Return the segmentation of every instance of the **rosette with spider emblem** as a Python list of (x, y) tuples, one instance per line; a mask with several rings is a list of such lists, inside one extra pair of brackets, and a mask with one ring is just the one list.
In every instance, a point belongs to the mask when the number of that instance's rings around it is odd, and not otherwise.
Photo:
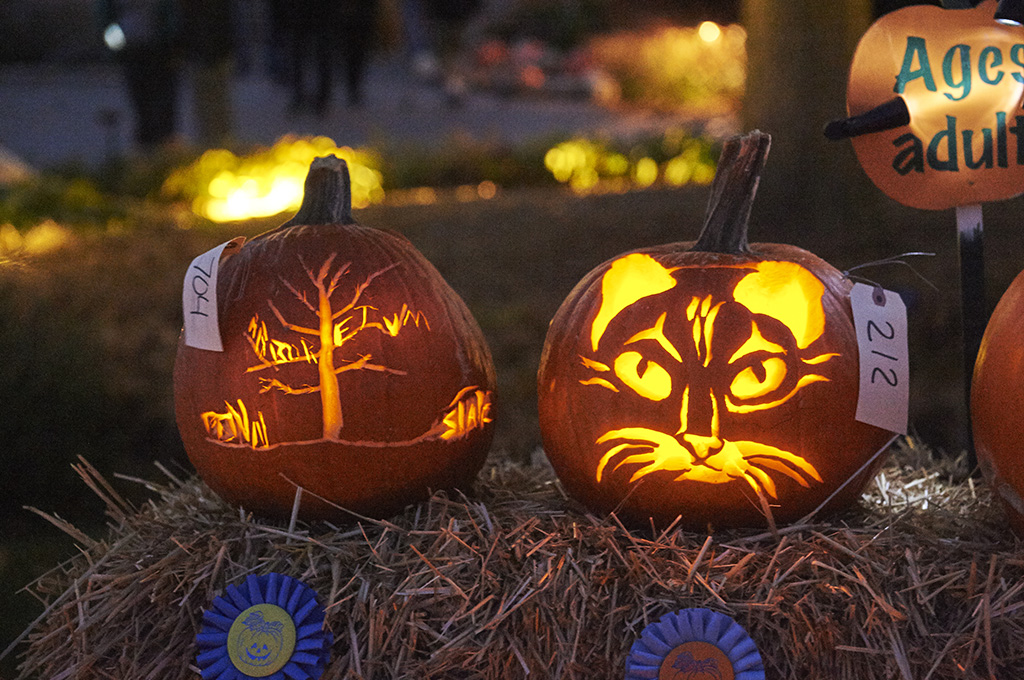
[(632, 646), (626, 662), (626, 680), (653, 678), (660, 680), (765, 680), (765, 672), (761, 657), (754, 642), (742, 627), (728, 616), (704, 608), (690, 608), (666, 614), (643, 630), (640, 637)]
[(244, 680), (248, 678), (268, 678), (272, 680), (314, 680), (321, 676), (328, 660), (333, 639), (332, 634), (324, 629), (324, 610), (314, 590), (297, 580), (278, 572), (261, 576), (249, 576), (242, 586), (228, 585), (223, 596), (215, 598), (211, 607), (203, 613), (203, 628), (196, 637), (197, 661), (203, 679)]

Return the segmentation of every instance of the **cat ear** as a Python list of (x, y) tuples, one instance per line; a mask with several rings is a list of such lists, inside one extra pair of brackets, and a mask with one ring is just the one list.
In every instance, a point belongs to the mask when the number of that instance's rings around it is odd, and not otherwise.
[(602, 278), (601, 299), (601, 306), (592, 324), (591, 331), (592, 348), (596, 352), (601, 338), (612, 320), (623, 310), (643, 298), (664, 292), (675, 287), (677, 283), (672, 274), (677, 268), (666, 268), (651, 256), (641, 253), (632, 253), (616, 260)]
[(825, 285), (806, 268), (794, 262), (776, 261), (762, 261), (757, 264), (756, 271), (744, 276), (734, 289), (734, 299), (756, 314), (763, 314), (779, 320), (792, 332), (798, 347), (804, 349), (824, 334), (825, 317), (822, 301)]

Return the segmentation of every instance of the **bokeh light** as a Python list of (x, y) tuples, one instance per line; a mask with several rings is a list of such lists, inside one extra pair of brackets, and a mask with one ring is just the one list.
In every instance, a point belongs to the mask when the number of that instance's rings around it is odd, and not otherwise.
[(173, 172), (164, 184), (165, 194), (182, 197), (190, 202), (193, 212), (215, 222), (227, 222), (276, 215), (297, 209), (301, 204), (304, 181), (313, 158), (332, 154), (347, 162), (351, 179), (353, 208), (362, 208), (384, 201), (383, 179), (376, 154), (369, 150), (336, 145), (334, 141), (326, 137), (302, 138), (285, 136), (269, 149), (241, 157), (226, 149), (215, 149), (205, 152), (195, 163)]
[(558, 182), (566, 185), (578, 194), (643, 189), (659, 184), (676, 187), (692, 184), (707, 185), (713, 180), (716, 164), (711, 141), (704, 139), (693, 138), (678, 130), (669, 130), (658, 143), (632, 148), (627, 153), (611, 148), (611, 144), (583, 138), (576, 138), (561, 143), (549, 149), (544, 158), (545, 167)]

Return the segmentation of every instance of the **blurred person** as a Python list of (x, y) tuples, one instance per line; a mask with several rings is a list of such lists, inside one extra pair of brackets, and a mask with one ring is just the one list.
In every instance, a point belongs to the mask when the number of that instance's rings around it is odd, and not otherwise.
[(195, 66), (193, 70), (195, 110), (198, 132), (198, 143), (207, 148), (226, 145), (231, 138), (233, 117), (231, 97), (232, 76), (234, 72), (235, 29), (232, 0), (178, 0), (181, 4), (183, 43), (187, 60)]
[(101, 23), (105, 43), (120, 61), (136, 121), (135, 140), (147, 151), (173, 143), (176, 130), (176, 110), (179, 82), (179, 15), (174, 0), (98, 0), (97, 11)]
[(460, 105), (464, 99), (467, 89), (466, 81), (459, 62), (459, 57), (465, 35), (466, 27), (481, 6), (481, 0), (424, 0), (426, 15), (432, 29), (435, 52), (440, 61), (445, 93), (450, 105)]
[(292, 0), (266, 0), (269, 35), (267, 55), (267, 63), (268, 73), (275, 83), (283, 86), (288, 84), (290, 77), (290, 70), (291, 49), (289, 43), (291, 39), (291, 25), (288, 14)]
[(406, 56), (413, 74), (425, 80), (431, 80), (438, 76), (441, 68), (431, 46), (425, 15), (424, 0), (401, 0), (401, 22), (406, 44)]
[(338, 0), (341, 15), (338, 35), (340, 52), (345, 65), (345, 79), (349, 105), (362, 105), (364, 83), (368, 62), (378, 38), (380, 3), (376, 0)]
[[(325, 115), (331, 104), (335, 57), (340, 56), (344, 66), (344, 78), (349, 106), (361, 105), (363, 98), (363, 84), (366, 68), (376, 35), (378, 4), (377, 0), (292, 0), (283, 4), (288, 8), (281, 15), (286, 25), (291, 61), (292, 110), (297, 112), (312, 109), (320, 116)], [(312, 91), (307, 91), (306, 79), (310, 70), (314, 71), (315, 82)]]

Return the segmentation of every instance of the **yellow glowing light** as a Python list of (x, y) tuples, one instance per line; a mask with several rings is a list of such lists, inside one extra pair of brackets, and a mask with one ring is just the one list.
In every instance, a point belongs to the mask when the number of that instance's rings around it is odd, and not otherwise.
[(481, 429), (487, 424), (492, 422), (491, 411), (491, 392), (478, 389), (477, 386), (471, 386), (460, 391), (449, 406), (447, 412), (442, 420), (445, 430), (440, 436), (444, 441), (450, 441), (462, 439), (474, 430)]
[(664, 292), (675, 287), (677, 283), (672, 274), (675, 269), (666, 268), (649, 255), (641, 253), (633, 253), (616, 260), (602, 279), (602, 304), (592, 324), (591, 340), (593, 350), (597, 350), (600, 340), (608, 326), (618, 313), (643, 298)]
[(253, 448), (259, 448), (268, 446), (267, 428), (262, 411), (257, 413), (258, 420), (250, 420), (247, 408), (241, 399), (237, 399), (238, 409), (234, 408), (231, 404), (225, 401), (226, 412), (222, 413), (211, 411), (200, 414), (201, 420), (209, 436), (214, 440), (226, 443), (249, 445)]
[(656, 322), (654, 327), (638, 332), (625, 343), (626, 345), (645, 340), (653, 340), (656, 342), (678, 362), (682, 362), (682, 358), (679, 352), (675, 347), (668, 339), (664, 331), (664, 325), (667, 318), (667, 312), (663, 312)]
[(70, 231), (51, 220), (46, 220), (23, 233), (18, 231), (12, 224), (5, 224), (0, 227), (0, 255), (40, 255), (57, 250), (71, 241), (72, 236)]
[(589, 42), (588, 50), (598, 67), (620, 86), (619, 90), (625, 99), (664, 109), (706, 111), (722, 111), (734, 107), (743, 94), (746, 76), (746, 33), (740, 25), (721, 26), (709, 20), (696, 27), (665, 27), (644, 31), (627, 31), (596, 37)]
[(271, 216), (298, 209), (302, 198), (304, 178), (314, 157), (333, 154), (347, 162), (351, 179), (353, 207), (360, 208), (383, 201), (382, 175), (376, 167), (379, 163), (370, 151), (338, 146), (327, 137), (297, 138), (288, 136), (281, 139), (270, 149), (242, 157), (223, 149), (213, 149), (206, 152), (192, 165), (177, 171), (169, 177), (163, 188), (169, 193), (184, 195), (190, 202), (194, 212), (216, 222), (224, 222)]
[(721, 37), (722, 33), (721, 29), (714, 21), (703, 21), (698, 28), (698, 35), (705, 43), (713, 43)]
[[(673, 473), (673, 480), (719, 484), (741, 479), (758, 493), (777, 498), (775, 472), (806, 486), (822, 480), (814, 466), (795, 453), (760, 442), (729, 439), (736, 416), (777, 408), (789, 401), (810, 384), (829, 381), (827, 376), (807, 371), (806, 367), (823, 363), (838, 355), (831, 353), (806, 357), (792, 348), (806, 349), (824, 334), (823, 284), (808, 270), (796, 263), (769, 261), (723, 267), (745, 270), (732, 296), (751, 313), (746, 338), (737, 338), (733, 329), (715, 331), (718, 314), (728, 302), (713, 295), (692, 295), (684, 308), (676, 292), (651, 327), (649, 321), (623, 343), (610, 367), (601, 361), (581, 356), (582, 366), (596, 374), (579, 380), (581, 385), (602, 387), (630, 399), (632, 394), (648, 401), (661, 430), (638, 425), (609, 430), (595, 440), (605, 449), (595, 471), (599, 483), (607, 471), (632, 465), (629, 484), (659, 470)], [(602, 278), (601, 303), (591, 327), (591, 343), (595, 352), (611, 321), (630, 306), (647, 297), (671, 290), (678, 284), (672, 272), (646, 253), (632, 253), (614, 261)], [(680, 333), (679, 323), (668, 322), (669, 314), (684, 314), (692, 325), (692, 333)], [(723, 331), (730, 349), (742, 340), (726, 362), (719, 356)], [(663, 428), (665, 417), (678, 411), (678, 428)], [(666, 334), (666, 323), (677, 342), (686, 337), (694, 343), (692, 353), (686, 340), (675, 346)], [(775, 324), (756, 317), (761, 314), (782, 323), (793, 337)], [(644, 318), (648, 318), (654, 300), (644, 304)]]
[(698, 447), (700, 454), (683, 445), (673, 435), (642, 427), (627, 427), (608, 431), (596, 440), (597, 445), (608, 443), (612, 446), (599, 462), (596, 471), (596, 481), (601, 482), (605, 467), (620, 453), (632, 452), (614, 465), (613, 469), (632, 464), (643, 464), (630, 478), (630, 483), (659, 470), (681, 473), (673, 481), (687, 480), (715, 484), (744, 479), (755, 491), (762, 491), (777, 499), (776, 485), (762, 467), (781, 473), (805, 487), (809, 487), (809, 480), (822, 481), (817, 469), (801, 456), (769, 445), (750, 441), (727, 441), (714, 436), (707, 438), (715, 447)]
[(687, 137), (683, 132), (670, 130), (666, 133), (661, 145), (663, 154), (678, 154), (660, 165), (652, 156), (643, 156), (633, 162), (624, 154), (608, 148), (602, 143), (578, 138), (563, 142), (547, 151), (544, 158), (545, 167), (558, 182), (566, 184), (576, 193), (585, 194), (620, 193), (634, 189), (644, 189), (657, 183), (659, 179), (672, 186), (680, 186), (690, 183), (707, 184), (714, 178), (715, 164), (707, 152), (708, 143)]
[[(634, 351), (627, 351), (618, 356), (614, 363), (614, 370), (617, 377), (626, 385), (642, 397), (655, 401), (660, 401), (670, 396), (672, 389), (672, 380), (670, 375), (663, 367), (652, 361), (645, 361), (643, 355)], [(641, 362), (645, 362), (645, 366), (641, 367)]]
[(603, 159), (605, 169), (608, 174), (614, 176), (622, 175), (626, 174), (629, 168), (629, 161), (625, 155), (618, 153), (611, 153)]
[(747, 367), (736, 376), (731, 385), (730, 390), (738, 399), (751, 399), (763, 396), (777, 389), (782, 383), (787, 373), (785, 360), (778, 357), (769, 357), (759, 363), (764, 376), (759, 378), (753, 367)]
[(600, 179), (599, 175), (595, 169), (591, 167), (587, 167), (574, 174), (570, 182), (570, 186), (576, 193), (586, 193), (593, 188), (599, 183)]
[(634, 180), (638, 187), (644, 188), (650, 186), (657, 180), (658, 174), (658, 165), (654, 160), (648, 157), (644, 157), (638, 161), (634, 170)]
[[(319, 384), (296, 386), (276, 377), (260, 377), (261, 393), (280, 391), (287, 395), (320, 394), (323, 428), (323, 440), (338, 441), (344, 422), (342, 411), (342, 393), (337, 377), (342, 373), (365, 370), (405, 376), (405, 371), (372, 362), (373, 354), (361, 354), (355, 359), (335, 359), (336, 350), (341, 350), (360, 333), (376, 330), (391, 337), (397, 336), (403, 327), (410, 323), (419, 327), (422, 320), (427, 331), (430, 327), (422, 312), (412, 310), (405, 304), (390, 319), (370, 304), (360, 304), (363, 293), (373, 280), (389, 271), (394, 265), (378, 270), (355, 286), (355, 296), (338, 309), (331, 300), (339, 280), (348, 270), (348, 265), (338, 266), (332, 280), (331, 273), (337, 253), (332, 253), (325, 260), (317, 273), (307, 266), (306, 273), (316, 292), (317, 304), (306, 304), (318, 323), (307, 326), (294, 323), (268, 298), (267, 305), (282, 328), (296, 335), (301, 345), (269, 338), (266, 325), (256, 315), (251, 319), (245, 336), (258, 362), (245, 372), (261, 372), (271, 368), (276, 375), (279, 366), (304, 362), (315, 365), (319, 376)], [(298, 288), (288, 281), (283, 282), (298, 297)], [(309, 337), (312, 343), (319, 340), (318, 347), (311, 347), (303, 336)], [(307, 300), (306, 293), (301, 293), (301, 300)]]
[(664, 173), (665, 182), (673, 186), (682, 186), (688, 183), (693, 174), (693, 164), (687, 159), (681, 156), (670, 159), (666, 165)]
[(757, 272), (745, 276), (737, 285), (734, 291), (734, 298), (755, 313), (762, 313), (780, 320), (791, 330), (799, 348), (804, 349), (824, 333), (825, 321), (824, 312), (821, 302), (824, 286), (819, 279), (801, 265), (791, 262), (770, 262), (758, 262)]

